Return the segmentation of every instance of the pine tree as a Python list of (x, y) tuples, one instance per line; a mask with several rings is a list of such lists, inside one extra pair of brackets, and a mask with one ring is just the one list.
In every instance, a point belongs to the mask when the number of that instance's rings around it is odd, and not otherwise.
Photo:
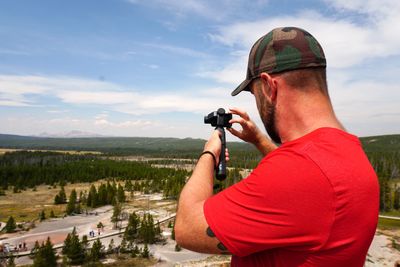
[(117, 198), (118, 202), (123, 203), (126, 201), (126, 197), (125, 196), (123, 186), (122, 188), (121, 184), (118, 184), (117, 194)]
[(383, 210), (386, 211), (386, 212), (391, 210), (392, 208), (392, 191), (390, 186), (389, 183), (388, 179), (383, 179), (383, 183), (382, 187), (383, 193), (383, 201), (384, 205)]
[(75, 212), (77, 199), (77, 194), (74, 188), (71, 192), (67, 206), (66, 211), (67, 214), (70, 215)]
[(101, 242), (100, 239), (95, 240), (90, 251), (89, 257), (92, 262), (96, 262), (100, 260), (104, 255), (104, 247)]
[[(65, 254), (68, 258), (71, 265), (78, 265), (83, 263), (85, 256), (85, 254), (82, 245), (76, 232), (76, 228), (74, 227), (72, 232), (70, 233), (72, 234), (68, 234), (67, 238), (64, 242), (63, 254)], [(66, 240), (69, 239), (68, 241)]]
[(101, 206), (108, 204), (107, 201), (107, 189), (105, 184), (101, 184), (98, 189), (98, 205)]
[(111, 218), (111, 222), (115, 223), (114, 224), (114, 229), (116, 229), (118, 228), (118, 224), (120, 220), (120, 217), (122, 210), (121, 204), (117, 203), (114, 205), (113, 214)]
[(65, 191), (64, 186), (61, 186), (61, 188), (59, 192), (55, 197), (55, 201), (54, 199), (55, 204), (62, 204), (66, 203), (66, 195)]
[(40, 221), (44, 221), (46, 219), (45, 210), (42, 210), (39, 214), (39, 219)]
[(53, 246), (51, 242), (49, 237), (48, 236), (46, 243), (42, 243), (42, 244), (35, 255), (33, 263), (33, 267), (56, 267), (57, 265), (57, 261), (55, 253), (53, 249)]
[(4, 229), (6, 233), (10, 233), (15, 232), (17, 225), (16, 227), (16, 223), (13, 217), (11, 216), (10, 216), (7, 222), (5, 227), (4, 228)]
[(36, 252), (37, 254), (40, 248), (39, 242), (36, 240), (34, 246), (31, 250), (31, 254), (36, 255)]
[(137, 216), (135, 212), (134, 212), (129, 216), (128, 223), (124, 235), (124, 239), (126, 239), (128, 241), (133, 241), (136, 239), (138, 231), (137, 230), (138, 227), (140, 222), (140, 218)]
[(123, 238), (121, 242), (119, 251), (122, 253), (125, 253), (127, 250), (127, 243), (126, 239)]
[(141, 254), (142, 257), (145, 258), (149, 258), (150, 254), (147, 243), (145, 243), (143, 250)]
[(71, 245), (71, 235), (72, 234), (68, 233), (66, 239), (64, 240), (64, 244), (62, 248), (62, 254), (66, 256), (67, 256), (68, 253)]

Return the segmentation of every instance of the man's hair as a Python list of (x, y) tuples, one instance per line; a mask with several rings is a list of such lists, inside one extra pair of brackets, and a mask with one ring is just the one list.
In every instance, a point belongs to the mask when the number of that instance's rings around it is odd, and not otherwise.
[(285, 80), (286, 84), (293, 88), (301, 90), (306, 90), (312, 88), (317, 88), (324, 94), (328, 95), (328, 89), (326, 75), (326, 68), (322, 67), (314, 68), (301, 69), (285, 72), (278, 74), (280, 76)]

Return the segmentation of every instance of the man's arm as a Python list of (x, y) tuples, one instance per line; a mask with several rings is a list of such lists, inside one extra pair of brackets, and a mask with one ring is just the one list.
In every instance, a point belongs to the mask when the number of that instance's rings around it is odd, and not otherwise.
[[(184, 187), (180, 195), (177, 212), (175, 226), (175, 238), (177, 243), (181, 246), (190, 250), (206, 253), (211, 253), (215, 254), (228, 253), (226, 248), (215, 236), (212, 230), (208, 225), (204, 215), (203, 206), (206, 200), (213, 195), (213, 180), (214, 164), (216, 164), (211, 154), (205, 154), (200, 157), (191, 177)], [(211, 151), (218, 161), (221, 145), (219, 137), (219, 132), (215, 131), (205, 146), (204, 151)]]

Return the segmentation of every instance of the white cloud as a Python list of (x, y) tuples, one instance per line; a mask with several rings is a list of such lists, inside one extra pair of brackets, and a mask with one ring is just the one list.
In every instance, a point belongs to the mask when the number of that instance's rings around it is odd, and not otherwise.
[(92, 92), (88, 91), (61, 91), (56, 94), (63, 102), (73, 104), (85, 104), (108, 105), (113, 105), (125, 103), (133, 103), (140, 97), (138, 94), (129, 92), (107, 91)]
[[(368, 59), (384, 58), (390, 56), (400, 56), (400, 35), (395, 33), (400, 32), (400, 2), (396, 0), (392, 1), (379, 1), (375, 0), (359, 1), (332, 0), (328, 2), (339, 12), (357, 12), (366, 14), (364, 23), (349, 19), (350, 15), (345, 18), (338, 16), (327, 17), (315, 11), (302, 11), (292, 16), (276, 16), (249, 22), (239, 22), (220, 27), (216, 33), (209, 34), (210, 39), (214, 41), (236, 49), (249, 51), (254, 42), (269, 30), (277, 27), (288, 26), (296, 26), (306, 29), (318, 39), (325, 52), (329, 67), (336, 68), (348, 68), (364, 62)], [(228, 64), (215, 72), (209, 72), (208, 77), (212, 78), (219, 82), (230, 82), (235, 85), (244, 78), (246, 67), (242, 68), (241, 76), (238, 69), (247, 65), (247, 55), (238, 57)]]
[[(0, 104), (17, 106), (32, 105), (39, 105), (37, 98), (41, 96), (58, 98), (62, 102), (70, 105), (81, 106), (86, 106), (90, 105), (133, 115), (154, 114), (173, 112), (186, 112), (200, 114), (205, 114), (219, 107), (228, 107), (234, 105), (240, 105), (241, 102), (235, 99), (230, 96), (231, 88), (186, 88), (185, 93), (179, 92), (160, 93), (161, 91), (157, 87), (147, 92), (143, 92), (112, 83), (73, 77), (20, 76), (10, 76), (2, 75), (0, 81), (0, 93), (8, 95), (11, 99), (7, 100), (0, 99)], [(253, 101), (251, 96), (250, 99), (248, 107), (252, 107)]]

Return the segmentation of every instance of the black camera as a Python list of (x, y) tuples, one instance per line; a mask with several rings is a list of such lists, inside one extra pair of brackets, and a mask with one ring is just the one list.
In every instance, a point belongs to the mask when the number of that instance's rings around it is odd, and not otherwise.
[(222, 108), (219, 108), (218, 110), (211, 113), (204, 117), (204, 124), (212, 124), (210, 125), (217, 128), (214, 128), (221, 132), (220, 140), (221, 138), (221, 151), (219, 159), (219, 163), (215, 170), (217, 179), (223, 181), (226, 177), (226, 162), (225, 155), (226, 143), (225, 132), (224, 127), (229, 128), (233, 125), (229, 122), (232, 118), (232, 114), (224, 112), (226, 111)]
[(232, 114), (228, 113), (225, 113), (225, 110), (222, 108), (220, 108), (216, 111), (212, 112), (206, 116), (204, 118), (204, 123), (207, 124), (211, 124), (211, 126), (216, 127), (225, 127), (229, 128), (233, 125), (228, 122), (232, 119)]

